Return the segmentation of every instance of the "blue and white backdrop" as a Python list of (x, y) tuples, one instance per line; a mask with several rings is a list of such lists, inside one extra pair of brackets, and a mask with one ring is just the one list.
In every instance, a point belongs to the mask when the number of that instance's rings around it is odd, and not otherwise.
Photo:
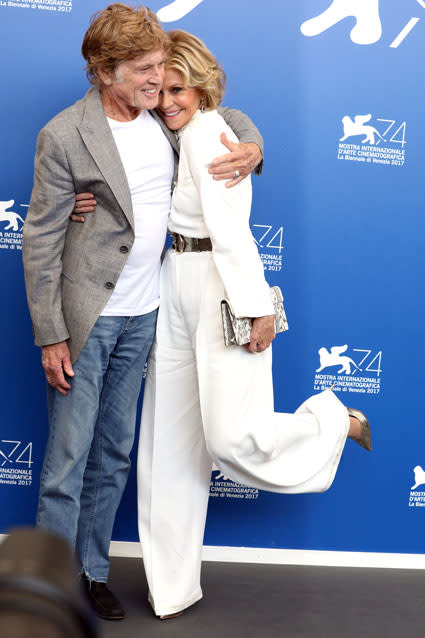
[[(225, 104), (243, 109), (259, 127), (265, 137), (265, 170), (254, 182), (255, 190), (251, 224), (269, 283), (282, 285), (291, 329), (276, 340), (274, 350), (276, 409), (292, 411), (306, 396), (334, 384), (344, 402), (366, 411), (372, 421), (375, 449), (371, 455), (348, 442), (333, 487), (323, 495), (281, 496), (239, 486), (213, 471), (205, 544), (214, 546), (418, 554), (425, 552), (424, 316), (425, 234), (423, 172), (425, 80), (421, 72), (425, 35), (425, 0), (201, 0), (150, 0), (151, 9), (159, 12), (166, 28), (182, 28), (201, 36), (223, 64), (229, 77)], [(1, 102), (0, 257), (1, 272), (0, 358), (0, 533), (13, 525), (34, 522), (38, 482), (47, 432), (44, 383), (39, 350), (33, 346), (30, 321), (26, 305), (21, 258), (22, 231), (32, 186), (33, 159), (37, 132), (52, 116), (78, 99), (88, 89), (79, 48), (91, 14), (106, 6), (105, 0), (0, 0), (0, 42), (3, 64), (3, 97)], [(125, 541), (137, 540), (134, 469), (115, 526), (114, 539)]]

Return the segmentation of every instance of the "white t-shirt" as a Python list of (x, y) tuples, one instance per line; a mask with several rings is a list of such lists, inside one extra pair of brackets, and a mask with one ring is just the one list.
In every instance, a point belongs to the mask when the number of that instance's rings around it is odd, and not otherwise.
[(102, 312), (101, 316), (136, 316), (148, 313), (159, 306), (159, 281), (160, 259), (165, 240), (171, 199), (171, 186), (174, 169), (174, 160), (172, 148), (158, 124), (148, 111), (143, 110), (135, 120), (128, 122), (120, 122), (107, 118), (127, 177), (131, 196), (135, 228), (135, 239), (127, 261), (116, 284), (114, 291)]

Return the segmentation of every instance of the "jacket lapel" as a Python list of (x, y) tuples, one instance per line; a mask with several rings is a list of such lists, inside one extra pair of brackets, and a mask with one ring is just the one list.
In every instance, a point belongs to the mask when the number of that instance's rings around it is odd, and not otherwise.
[(92, 156), (128, 221), (134, 231), (134, 220), (130, 192), (125, 172), (111, 131), (104, 112), (98, 88), (91, 88), (85, 96), (85, 108), (81, 122), (78, 128), (82, 138), (89, 152)]

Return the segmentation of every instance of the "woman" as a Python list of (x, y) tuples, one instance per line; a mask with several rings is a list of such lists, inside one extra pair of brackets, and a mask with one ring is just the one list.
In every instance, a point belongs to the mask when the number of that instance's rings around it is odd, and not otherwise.
[[(368, 420), (358, 411), (349, 412), (330, 390), (308, 399), (294, 414), (274, 413), (270, 345), (274, 335), (273, 308), (262, 265), (249, 228), (251, 185), (248, 178), (231, 190), (208, 176), (208, 160), (221, 152), (217, 141), (223, 129), (231, 139), (236, 139), (216, 110), (224, 93), (224, 75), (217, 62), (199, 39), (180, 30), (169, 33), (171, 47), (158, 111), (169, 128), (175, 131), (180, 143), (180, 164), (169, 223), (176, 247), (167, 251), (161, 273), (161, 300), (156, 340), (151, 354), (145, 392), (139, 450), (139, 528), (152, 608), (161, 619), (176, 615), (201, 598), (200, 577), (201, 554), (212, 464), (233, 480), (263, 490), (281, 493), (317, 492), (326, 490), (332, 483), (347, 436), (371, 450)], [(237, 316), (254, 318), (251, 341), (248, 347), (224, 347), (219, 301), (227, 296)]]

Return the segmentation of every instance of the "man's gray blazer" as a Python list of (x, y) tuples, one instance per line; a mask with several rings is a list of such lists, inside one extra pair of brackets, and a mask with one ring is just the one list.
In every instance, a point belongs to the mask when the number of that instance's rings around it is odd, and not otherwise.
[[(72, 363), (76, 360), (96, 321), (111, 295), (127, 259), (135, 238), (133, 213), (129, 188), (123, 166), (102, 106), (99, 91), (92, 87), (83, 98), (53, 118), (41, 131), (38, 138), (34, 174), (34, 186), (24, 228), (23, 255), (28, 302), (32, 319), (35, 344), (42, 346), (68, 340)], [(262, 148), (261, 136), (246, 116), (237, 111), (223, 109), (221, 113), (242, 142), (255, 142)], [(69, 217), (73, 209), (76, 192), (94, 192), (97, 203), (95, 214), (87, 216), (84, 224), (70, 222)], [(157, 115), (152, 111), (174, 149), (177, 164), (177, 147), (174, 133), (170, 132)]]

